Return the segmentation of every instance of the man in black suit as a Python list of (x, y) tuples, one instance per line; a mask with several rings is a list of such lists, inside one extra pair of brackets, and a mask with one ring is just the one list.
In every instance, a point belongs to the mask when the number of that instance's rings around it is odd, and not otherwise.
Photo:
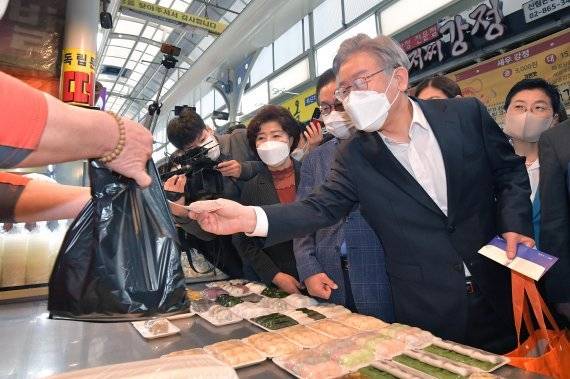
[(481, 103), (475, 99), (459, 99), (422, 101), (406, 97), (409, 62), (406, 55), (395, 41), (383, 36), (372, 39), (361, 34), (342, 43), (333, 65), (337, 79), (337, 96), (360, 132), (340, 148), (328, 179), (325, 184), (304, 200), (287, 206), (245, 207), (226, 201), (200, 202), (190, 205), (190, 217), (198, 220), (203, 228), (215, 233), (247, 232), (254, 236), (266, 236), (267, 245), (300, 236), (336, 222), (359, 203), (362, 214), (384, 244), (387, 270), (392, 287), (396, 321), (426, 329), (441, 337), (501, 353), (508, 351), (514, 347), (509, 270), (478, 254), (478, 250), (496, 235), (502, 235), (507, 241), (509, 257), (515, 257), (517, 242), (532, 246), (531, 219), (530, 187), (523, 160), (516, 155), (502, 132)]
[(561, 324), (570, 325), (570, 147), (570, 119), (542, 134), (539, 143), (540, 178), (539, 187), (541, 206), (541, 222), (540, 249), (548, 253), (556, 256), (560, 259), (543, 278), (542, 283), (546, 299), (555, 306), (557, 312), (561, 317)]

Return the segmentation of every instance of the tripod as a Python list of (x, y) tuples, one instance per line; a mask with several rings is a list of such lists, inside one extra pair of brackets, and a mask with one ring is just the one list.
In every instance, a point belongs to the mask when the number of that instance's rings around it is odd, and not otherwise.
[(159, 103), (159, 101), (163, 87), (168, 76), (169, 70), (174, 68), (178, 61), (173, 55), (169, 54), (165, 54), (161, 63), (166, 69), (157, 93), (156, 98), (153, 103), (149, 105), (148, 110), (150, 117), (147, 122), (148, 128), (153, 135), (156, 127), (157, 120), (161, 110), (162, 104)]

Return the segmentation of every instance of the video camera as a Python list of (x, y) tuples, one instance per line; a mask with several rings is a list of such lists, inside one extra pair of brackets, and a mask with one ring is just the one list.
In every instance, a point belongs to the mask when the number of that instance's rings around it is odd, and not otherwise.
[[(219, 198), (224, 192), (224, 187), (222, 174), (215, 167), (221, 162), (210, 159), (207, 154), (209, 150), (216, 147), (218, 145), (209, 147), (199, 147), (188, 150), (175, 156), (171, 156), (169, 160), (161, 169), (162, 173), (160, 175), (161, 180), (165, 181), (175, 175), (186, 175), (187, 179), (185, 188), (186, 202), (191, 202), (201, 200), (210, 200)], [(174, 201), (181, 197), (167, 191), (167, 198)]]

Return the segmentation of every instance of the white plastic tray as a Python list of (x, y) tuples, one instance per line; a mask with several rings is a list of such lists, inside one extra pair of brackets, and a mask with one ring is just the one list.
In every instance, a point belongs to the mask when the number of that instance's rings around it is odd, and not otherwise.
[(179, 333), (180, 329), (170, 322), (171, 321), (166, 320), (168, 323), (168, 331), (163, 333), (155, 334), (151, 333), (144, 325), (146, 321), (136, 321), (131, 323), (144, 339), (154, 339), (173, 335)]
[[(246, 362), (237, 365), (229, 365), (235, 369), (252, 366), (253, 365), (258, 364), (266, 360), (266, 356), (261, 352), (252, 346), (247, 344), (240, 340), (234, 340), (232, 341), (237, 341), (243, 343), (244, 345), (258, 353), (261, 357), (259, 359)], [(203, 348), (207, 353), (213, 356), (220, 361), (225, 364), (229, 364), (224, 361), (221, 356), (207, 346)], [(229, 340), (227, 341), (231, 341), (233, 340)]]
[[(307, 379), (304, 377), (300, 376), (292, 371), (286, 368), (283, 364), (281, 358), (283, 357), (277, 357), (272, 359), (273, 363), (281, 369), (287, 372), (293, 376), (299, 379)], [(333, 377), (326, 378), (324, 377), (320, 377), (318, 378), (327, 379), (331, 378), (329, 379), (337, 378), (340, 376), (346, 375), (350, 372), (343, 367), (339, 365), (342, 371), (340, 375), (336, 375)]]
[(221, 322), (209, 316), (208, 312), (204, 312), (202, 313), (197, 313), (200, 317), (207, 321), (211, 324), (218, 327), (228, 325), (234, 324), (242, 321), (243, 319), (232, 312), (233, 317), (234, 315), (234, 320)]

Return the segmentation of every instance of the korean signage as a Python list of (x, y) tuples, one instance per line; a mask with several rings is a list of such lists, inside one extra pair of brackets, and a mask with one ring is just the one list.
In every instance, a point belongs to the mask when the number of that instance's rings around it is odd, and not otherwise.
[(81, 105), (93, 106), (95, 101), (95, 95), (94, 91), (95, 83), (95, 53), (84, 49), (72, 48), (65, 48), (62, 54), (62, 81), (60, 99), (65, 102), (75, 103)]
[(217, 35), (221, 34), (226, 29), (226, 24), (215, 21), (211, 19), (177, 11), (173, 9), (164, 7), (140, 0), (122, 0), (121, 7), (163, 19), (167, 21), (174, 22), (199, 28), (206, 30), (211, 33)]
[(570, 6), (570, 0), (532, 0), (524, 3), (522, 7), (524, 12), (525, 20), (528, 23), (556, 12)]
[(294, 118), (301, 122), (310, 120), (314, 110), (317, 106), (316, 99), (316, 87), (310, 87), (310, 88), (280, 104), (281, 105), (286, 108), (290, 111)]
[[(529, 3), (521, 4), (519, 9), (512, 11), (507, 16), (503, 12), (503, 1), (497, 0), (486, 0), (459, 14), (447, 17), (435, 24), (400, 42), (401, 46), (407, 53), (412, 65), (410, 71), (412, 76), (422, 71), (450, 61), (493, 44), (509, 36), (528, 31), (530, 21), (532, 26), (536, 26), (551, 22), (548, 18), (543, 18), (536, 16), (529, 18), (527, 14), (532, 8), (533, 12), (547, 12), (570, 11), (567, 7), (570, 0), (536, 0)], [(537, 10), (537, 3), (546, 4), (540, 11)]]
[(566, 108), (570, 107), (570, 31), (565, 30), (491, 59), (448, 75), (453, 80), (457, 82), (461, 88), (464, 96), (478, 97), (487, 107), (492, 116), (501, 124), (504, 116), (503, 106), (507, 93), (514, 84), (522, 79), (540, 77), (556, 85), (561, 93), (564, 104)]

